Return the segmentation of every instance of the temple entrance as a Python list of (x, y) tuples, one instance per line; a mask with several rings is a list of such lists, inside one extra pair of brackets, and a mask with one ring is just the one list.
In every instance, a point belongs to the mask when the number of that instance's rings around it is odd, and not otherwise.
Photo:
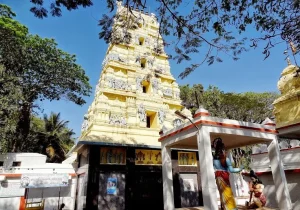
[[(119, 210), (147, 209), (151, 210), (155, 209), (159, 210), (163, 210), (163, 196), (162, 175), (162, 171), (160, 154), (160, 150), (156, 149), (140, 149), (133, 147), (105, 147), (95, 146), (90, 149), (90, 166), (87, 193), (87, 210), (108, 210), (112, 209)], [(142, 154), (141, 158), (135, 154)]]
[(144, 210), (151, 209), (156, 209), (158, 210), (163, 209), (163, 199), (162, 180), (162, 176), (161, 171), (156, 171), (154, 172), (136, 172), (134, 173), (134, 177), (132, 189), (132, 198), (131, 196), (132, 202), (132, 209), (146, 209)]

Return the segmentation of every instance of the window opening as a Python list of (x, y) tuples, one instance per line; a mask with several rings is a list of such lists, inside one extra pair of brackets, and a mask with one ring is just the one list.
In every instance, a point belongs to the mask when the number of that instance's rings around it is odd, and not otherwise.
[(150, 116), (147, 116), (147, 120), (146, 118), (147, 122), (146, 120), (147, 124), (147, 128), (150, 128), (151, 126), (151, 120)]
[(140, 46), (144, 45), (144, 39), (145, 38), (141, 37), (139, 39), (139, 45), (142, 45)]
[(146, 67), (146, 59), (142, 58), (144, 59), (141, 59), (141, 67), (144, 68)]
[(13, 162), (12, 166), (15, 167), (21, 166), (21, 162), (19, 161), (15, 161), (17, 162)]

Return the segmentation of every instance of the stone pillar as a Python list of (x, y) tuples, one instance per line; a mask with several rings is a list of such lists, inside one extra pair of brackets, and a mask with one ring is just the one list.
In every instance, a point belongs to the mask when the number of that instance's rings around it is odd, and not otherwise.
[(162, 165), (163, 185), (163, 192), (164, 206), (164, 210), (173, 210), (175, 209), (174, 204), (173, 183), (172, 166), (171, 153), (171, 149), (163, 144), (162, 145)]
[(282, 161), (277, 139), (277, 137), (274, 137), (273, 141), (271, 143), (268, 147), (268, 153), (270, 161), (273, 179), (275, 184), (276, 193), (276, 197), (278, 202), (279, 209), (282, 210), (290, 210), (292, 209), (292, 205), (288, 188), (285, 174)]
[(201, 181), (203, 197), (204, 209), (207, 210), (218, 210), (217, 199), (217, 189), (214, 171), (213, 164), (213, 160), (211, 146), (210, 136), (208, 131), (205, 127), (201, 127), (200, 130), (197, 135), (198, 150), (199, 158), (200, 169)]

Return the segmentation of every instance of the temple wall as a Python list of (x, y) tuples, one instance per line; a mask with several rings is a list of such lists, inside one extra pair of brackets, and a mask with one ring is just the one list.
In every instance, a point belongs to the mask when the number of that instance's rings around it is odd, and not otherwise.
[[(296, 210), (300, 209), (300, 195), (299, 197), (300, 191), (300, 147), (297, 146), (293, 148), (281, 149), (281, 157), (284, 167), (287, 182), (289, 191), (293, 205), (293, 209)], [(254, 170), (265, 186), (264, 193), (267, 198), (267, 206), (270, 207), (277, 208), (278, 206), (276, 199), (276, 190), (273, 179), (270, 166), (270, 161), (268, 157), (268, 153), (263, 152), (265, 148), (258, 153), (251, 156), (251, 163), (250, 167)], [(281, 142), (280, 145), (282, 147), (286, 147), (285, 142)]]
[[(299, 172), (297, 173), (290, 172), (286, 172), (286, 176), (288, 187), (290, 194), (291, 200), (293, 204), (293, 210), (299, 210), (300, 208), (300, 180), (300, 176)], [(274, 208), (278, 208), (278, 207), (276, 199), (276, 190), (271, 172), (267, 174), (263, 174), (259, 175), (259, 177), (265, 186), (264, 193), (266, 195), (267, 199), (267, 204), (266, 206)]]

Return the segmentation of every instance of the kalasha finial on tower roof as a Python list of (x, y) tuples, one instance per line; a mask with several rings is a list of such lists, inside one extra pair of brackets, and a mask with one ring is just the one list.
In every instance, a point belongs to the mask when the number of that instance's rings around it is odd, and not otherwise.
[(120, 9), (122, 5), (122, 1), (116, 0), (117, 10), (121, 10)]
[(288, 65), (291, 65), (291, 62), (289, 57), (288, 52), (286, 49), (284, 52), (284, 55), (288, 56), (286, 58), (286, 62), (287, 60)]
[(292, 41), (288, 41), (290, 42), (287, 42), (287, 50), (284, 51), (285, 56), (286, 54), (286, 59), (288, 63), (288, 65), (292, 65), (288, 54), (288, 50), (291, 50), (295, 65), (298, 66), (295, 56), (295, 55), (297, 52), (298, 51), (296, 46), (294, 45)]

